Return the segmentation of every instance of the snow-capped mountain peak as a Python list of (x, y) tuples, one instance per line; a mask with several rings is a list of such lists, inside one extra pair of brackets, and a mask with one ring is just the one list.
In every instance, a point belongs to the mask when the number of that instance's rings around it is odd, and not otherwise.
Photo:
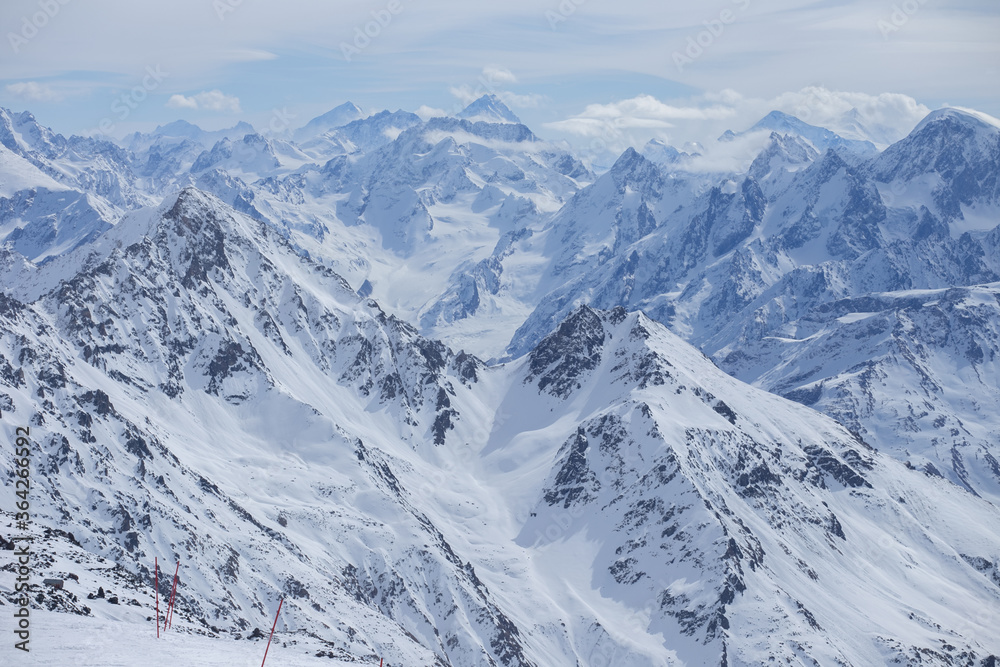
[(786, 134), (794, 134), (801, 137), (810, 142), (815, 149), (821, 153), (831, 148), (844, 149), (860, 155), (869, 155), (877, 152), (876, 146), (869, 141), (846, 139), (828, 129), (811, 125), (792, 115), (774, 109), (743, 134), (764, 131), (771, 131)]
[(947, 107), (930, 112), (916, 127), (911, 134), (918, 133), (931, 124), (946, 121), (951, 121), (979, 127), (993, 133), (1000, 131), (1000, 119), (975, 110), (958, 107)]
[(348, 124), (366, 116), (361, 109), (351, 102), (346, 102), (311, 120), (304, 126), (294, 131), (293, 136), (295, 141), (301, 143), (306, 142), (325, 133)]
[(496, 123), (510, 123), (521, 124), (521, 121), (497, 95), (491, 93), (484, 95), (471, 103), (467, 107), (457, 114), (458, 118), (474, 121), (482, 121)]

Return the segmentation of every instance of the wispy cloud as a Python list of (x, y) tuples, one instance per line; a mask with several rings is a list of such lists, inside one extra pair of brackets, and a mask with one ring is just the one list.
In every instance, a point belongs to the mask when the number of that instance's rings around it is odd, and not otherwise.
[(20, 99), (31, 102), (56, 102), (64, 99), (63, 95), (56, 91), (51, 86), (33, 81), (19, 82), (5, 86), (5, 90), (12, 95)]
[(744, 130), (772, 110), (778, 110), (795, 116), (808, 123), (851, 134), (857, 131), (859, 126), (873, 134), (886, 137), (885, 143), (897, 140), (910, 131), (930, 110), (909, 96), (890, 93), (877, 95), (855, 92), (834, 91), (821, 87), (808, 87), (798, 91), (785, 93), (772, 98), (745, 97), (732, 89), (705, 94), (682, 104), (674, 104), (644, 95), (607, 104), (589, 104), (583, 112), (562, 120), (548, 123), (545, 127), (558, 132), (585, 137), (601, 137), (614, 149), (643, 143), (654, 137), (673, 139), (679, 143), (693, 139), (705, 141), (716, 136), (726, 129)]
[[(672, 121), (681, 120), (718, 120), (731, 118), (737, 114), (731, 106), (719, 104), (707, 106), (676, 106), (661, 101), (650, 95), (640, 95), (636, 97), (608, 104), (589, 104), (584, 111), (570, 120), (593, 120), (613, 123), (617, 127), (627, 128), (634, 127), (673, 127)], [(549, 124), (558, 127), (560, 122)]]
[(219, 90), (212, 90), (198, 93), (191, 96), (187, 96), (180, 94), (173, 94), (165, 105), (170, 108), (200, 110), (237, 113), (241, 111), (239, 98), (226, 94)]
[(425, 105), (422, 105), (414, 111), (415, 114), (425, 121), (431, 118), (448, 116), (449, 112), (443, 109), (436, 108)]
[(510, 84), (516, 84), (518, 81), (517, 77), (507, 68), (495, 65), (489, 65), (483, 68), (483, 74), (487, 79), (499, 85)]
[(462, 105), (467, 105), (486, 94), (494, 94), (510, 107), (521, 109), (534, 109), (542, 105), (546, 99), (543, 95), (536, 93), (523, 94), (503, 89), (504, 86), (516, 84), (519, 80), (509, 69), (496, 65), (489, 65), (484, 67), (475, 85), (465, 84), (450, 87), (449, 91)]

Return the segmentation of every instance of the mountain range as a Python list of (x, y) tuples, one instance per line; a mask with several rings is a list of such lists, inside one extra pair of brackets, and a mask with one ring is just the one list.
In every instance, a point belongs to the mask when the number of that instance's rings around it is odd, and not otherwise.
[[(1000, 440), (997, 335), (1000, 328), (1000, 124), (971, 109), (939, 109), (896, 143), (846, 137), (775, 112), (747, 131), (764, 138), (760, 153), (737, 173), (704, 170), (697, 156), (660, 143), (626, 151), (606, 173), (597, 173), (567, 147), (539, 138), (493, 95), (454, 116), (423, 119), (406, 111), (367, 113), (348, 103), (281, 137), (242, 125), (214, 133), (180, 122), (115, 141), (57, 135), (28, 114), (0, 110), (0, 422), (10, 443), (16, 426), (31, 426), (35, 575), (65, 579), (63, 590), (37, 589), (38, 607), (97, 621), (151, 625), (153, 561), (182, 564), (177, 607), (179, 632), (227, 642), (260, 638), (281, 598), (280, 634), (286, 646), (330, 664), (485, 665), (994, 665), (1000, 652)], [(0, 570), (0, 607), (14, 604), (13, 569)], [(98, 586), (117, 592), (121, 605), (86, 599)], [(3, 546), (13, 546), (15, 515), (2, 512)]]

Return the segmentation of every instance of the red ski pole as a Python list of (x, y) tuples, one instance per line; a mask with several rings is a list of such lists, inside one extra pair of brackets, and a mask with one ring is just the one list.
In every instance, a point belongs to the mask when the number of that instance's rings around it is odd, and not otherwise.
[(171, 594), (169, 600), (168, 608), (164, 624), (164, 630), (172, 626), (172, 617), (178, 580), (179, 566), (179, 561), (175, 570), (175, 575), (172, 586)]
[(158, 584), (158, 558), (155, 559), (155, 578), (156, 600), (156, 622), (157, 638), (161, 637), (160, 636), (160, 628), (159, 607)]
[(264, 667), (264, 663), (266, 659), (276, 626), (278, 618), (283, 602), (283, 597), (279, 602), (279, 606), (277, 611), (268, 642), (262, 662), (261, 667)]

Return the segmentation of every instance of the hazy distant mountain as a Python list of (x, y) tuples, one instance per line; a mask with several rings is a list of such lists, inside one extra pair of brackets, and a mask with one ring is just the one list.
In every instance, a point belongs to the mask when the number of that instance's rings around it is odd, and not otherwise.
[(878, 152), (875, 144), (866, 139), (851, 139), (845, 138), (827, 129), (809, 124), (791, 115), (776, 110), (771, 112), (746, 131), (738, 134), (729, 131), (719, 139), (724, 140), (730, 140), (738, 136), (763, 131), (768, 131), (799, 136), (806, 140), (819, 152), (823, 152), (831, 148), (839, 149), (862, 155), (868, 155)]
[(294, 131), (293, 136), (295, 142), (302, 143), (313, 139), (334, 129), (342, 127), (347, 124), (364, 117), (364, 112), (351, 102), (347, 102), (311, 120), (306, 125)]

